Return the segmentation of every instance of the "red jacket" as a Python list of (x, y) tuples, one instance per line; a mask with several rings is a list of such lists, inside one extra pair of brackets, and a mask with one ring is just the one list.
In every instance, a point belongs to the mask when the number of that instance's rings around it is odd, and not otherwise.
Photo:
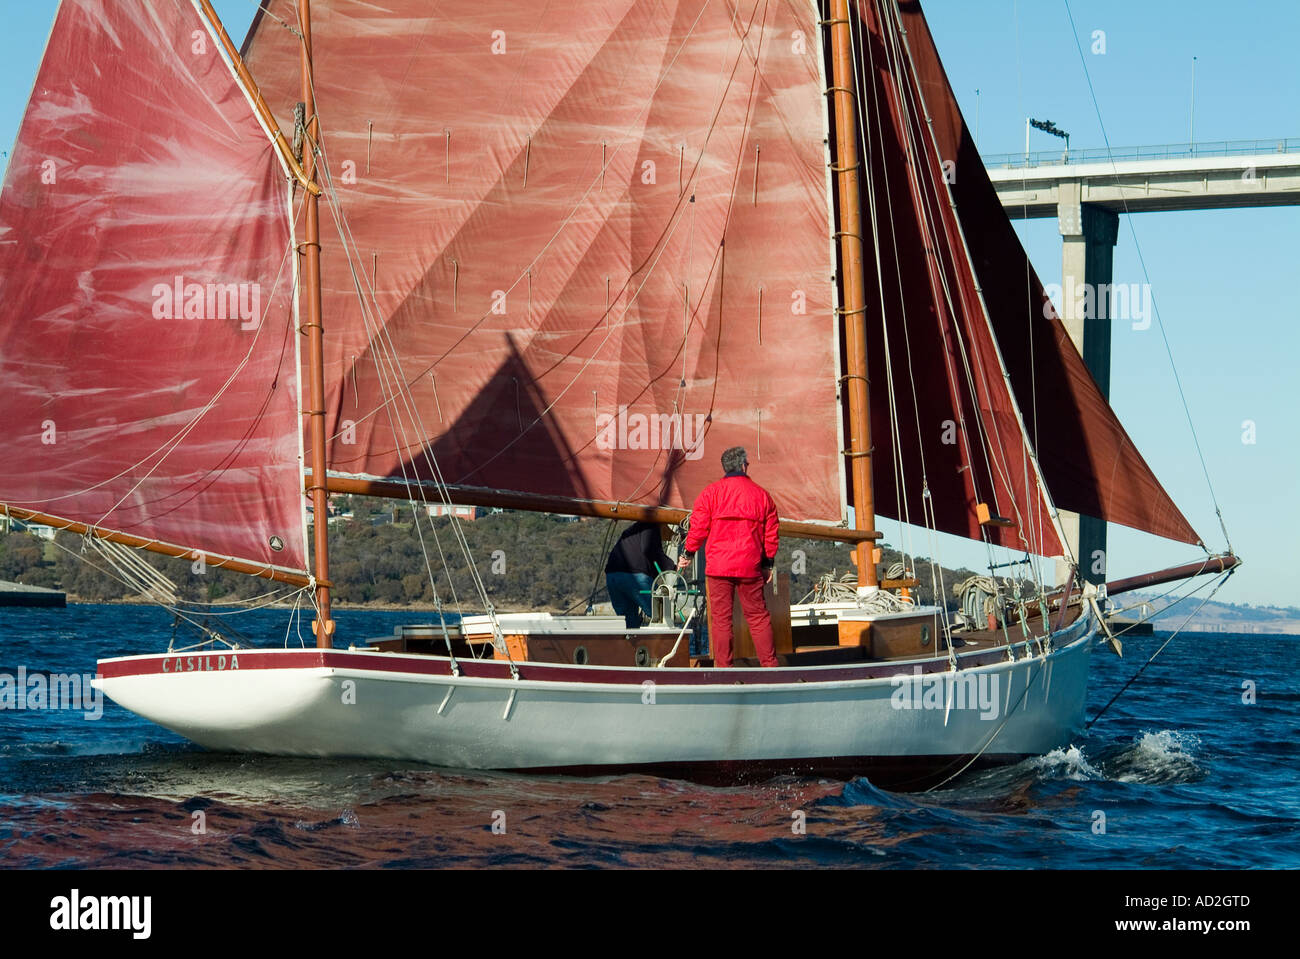
[(685, 552), (694, 554), (707, 539), (706, 569), (707, 575), (752, 578), (765, 575), (764, 560), (775, 560), (779, 544), (777, 509), (770, 495), (747, 475), (729, 475), (707, 486), (699, 495), (692, 510)]

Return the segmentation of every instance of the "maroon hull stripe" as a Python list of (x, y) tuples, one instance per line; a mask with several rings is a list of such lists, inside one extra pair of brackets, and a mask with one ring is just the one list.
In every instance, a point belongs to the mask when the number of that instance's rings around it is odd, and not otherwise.
[[(98, 676), (108, 679), (133, 676), (211, 671), (330, 668), (438, 676), (451, 675), (449, 659), (424, 655), (377, 654), (324, 650), (236, 650), (217, 653), (173, 654), (127, 659), (101, 660), (98, 664)], [(950, 668), (946, 658), (919, 663), (875, 663), (839, 668), (801, 668), (796, 667), (712, 669), (702, 668), (679, 672), (654, 669), (604, 668), (525, 663), (517, 664), (521, 678), (535, 681), (634, 684), (652, 680), (659, 685), (710, 685), (811, 683), (880, 678), (911, 672), (919, 665), (922, 673), (942, 672)], [(502, 661), (459, 659), (460, 675), (474, 678), (511, 679), (509, 664)], [(964, 667), (991, 665), (1005, 660), (1005, 647), (959, 657)]]

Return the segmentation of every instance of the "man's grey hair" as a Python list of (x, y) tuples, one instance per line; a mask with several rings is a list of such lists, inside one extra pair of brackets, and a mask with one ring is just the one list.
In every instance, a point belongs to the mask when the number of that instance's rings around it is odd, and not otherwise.
[(748, 465), (746, 450), (742, 447), (737, 446), (728, 449), (722, 454), (721, 463), (725, 473), (740, 472)]

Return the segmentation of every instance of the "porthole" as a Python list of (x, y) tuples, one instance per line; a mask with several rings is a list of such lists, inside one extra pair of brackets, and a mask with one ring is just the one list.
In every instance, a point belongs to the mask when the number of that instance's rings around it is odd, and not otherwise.
[(648, 648), (643, 645), (639, 645), (635, 651), (635, 665), (639, 667), (645, 667), (649, 665), (650, 661), (650, 654)]
[(578, 646), (574, 651), (573, 659), (576, 665), (586, 665), (588, 662), (588, 653), (585, 646)]
[(929, 626), (922, 625), (921, 628), (921, 647), (927, 647), (930, 643), (931, 632)]

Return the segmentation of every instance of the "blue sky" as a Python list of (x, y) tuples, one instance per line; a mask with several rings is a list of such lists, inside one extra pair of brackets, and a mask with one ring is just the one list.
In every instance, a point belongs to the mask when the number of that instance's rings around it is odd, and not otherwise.
[[(1115, 258), (1116, 283), (1151, 282), (1232, 543), (1247, 564), (1217, 597), (1225, 601), (1300, 605), (1295, 554), (1300, 538), (1300, 271), (1297, 267), (1300, 207), (1141, 215), (1123, 218)], [(1069, 0), (1111, 146), (1115, 147), (1188, 141), (1193, 55), (1196, 59), (1195, 132), (1197, 141), (1300, 137), (1300, 5), (1290, 0), (1248, 0), (1230, 5), (1204, 0)], [(924, 8), (960, 103), (985, 155), (1023, 151), (1025, 116), (1049, 119), (1070, 132), (1073, 149), (1101, 147), (1105, 143), (1062, 0), (926, 0)], [(1223, 539), (1158, 329), (1135, 331), (1122, 322), (1114, 330), (1111, 401), (1158, 477), (1212, 549), (1222, 549)], [(0, 39), (0, 150), (11, 148), (57, 5), (56, 0), (25, 0), (6, 9), (6, 28)], [(1197, 558), (1193, 549), (1111, 525), (1110, 574), (1117, 577)], [(1060, 282), (1061, 245), (1054, 219), (1019, 223), (1016, 228), (1044, 282)], [(233, 37), (243, 37), (255, 9), (254, 0), (217, 0), (216, 6)], [(944, 536), (940, 560), (975, 566), (984, 554), (978, 548)], [(1105, 31), (1105, 54), (1092, 54), (1093, 30)], [(1049, 149), (1059, 142), (1034, 131), (1033, 149)], [(1255, 422), (1255, 443), (1243, 443), (1243, 421)], [(890, 542), (898, 542), (897, 523), (882, 525)]]

